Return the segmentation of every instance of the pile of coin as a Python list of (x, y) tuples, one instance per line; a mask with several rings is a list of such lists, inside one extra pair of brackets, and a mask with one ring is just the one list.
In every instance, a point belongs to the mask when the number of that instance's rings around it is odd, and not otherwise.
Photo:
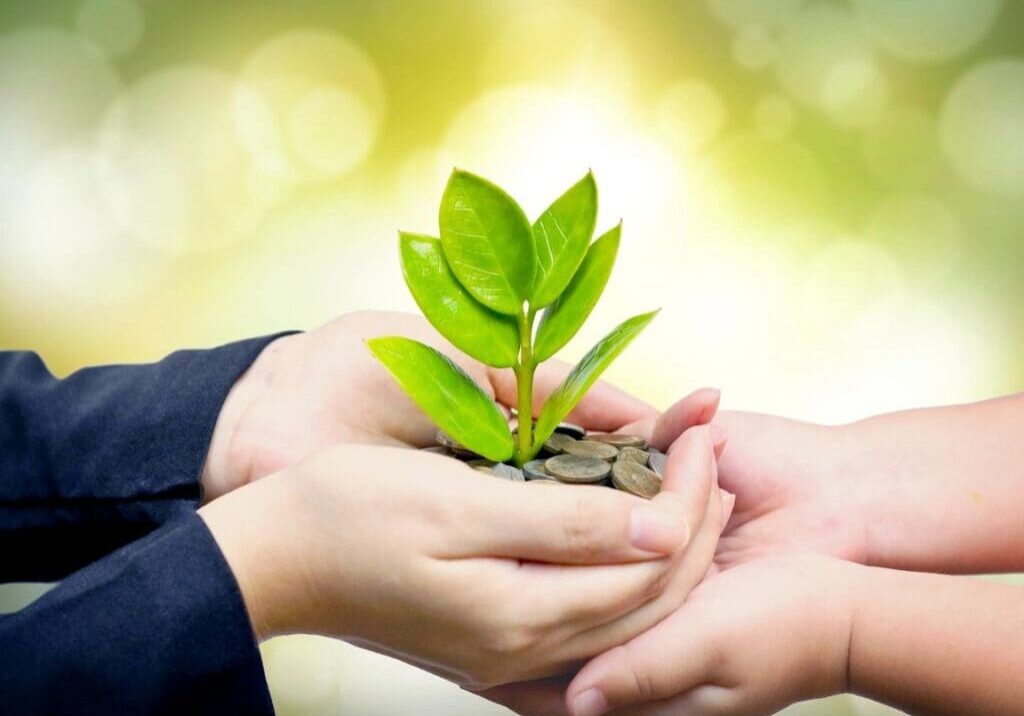
[(511, 481), (544, 484), (585, 484), (608, 486), (648, 499), (659, 493), (667, 456), (655, 448), (648, 446), (641, 436), (618, 433), (588, 433), (580, 426), (570, 423), (561, 423), (546, 441), (538, 458), (527, 462), (521, 469), (511, 465), (487, 460), (460, 445), (441, 430), (437, 435), (437, 445), (422, 449), (460, 459), (478, 471)]

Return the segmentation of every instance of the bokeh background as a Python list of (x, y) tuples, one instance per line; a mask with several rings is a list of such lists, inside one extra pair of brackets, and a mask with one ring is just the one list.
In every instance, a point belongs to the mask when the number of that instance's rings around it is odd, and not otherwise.
[[(1024, 4), (1015, 0), (597, 0), (578, 2), (514, 0), (348, 1), (0, 0), (0, 348), (34, 348), (61, 374), (87, 364), (150, 360), (183, 346), (206, 346), (286, 328), (309, 328), (339, 313), (364, 308), (415, 310), (397, 265), (396, 229), (435, 232), (437, 200), (453, 165), (479, 172), (505, 186), (532, 216), (590, 168), (596, 173), (601, 197), (600, 228), (625, 220), (620, 260), (602, 302), (563, 356), (572, 360), (620, 319), (656, 305), (665, 310), (609, 372), (611, 379), (660, 405), (700, 384), (722, 386), (726, 405), (836, 422), (896, 408), (976, 399), (1024, 388)], [(264, 645), (274, 698), (282, 714), (487, 714), (504, 712), (421, 673), (329, 640), (293, 636)], [(874, 714), (883, 707), (845, 698), (794, 707), (802, 714)], [(39, 591), (36, 587), (0, 591), (0, 606), (11, 610)]]

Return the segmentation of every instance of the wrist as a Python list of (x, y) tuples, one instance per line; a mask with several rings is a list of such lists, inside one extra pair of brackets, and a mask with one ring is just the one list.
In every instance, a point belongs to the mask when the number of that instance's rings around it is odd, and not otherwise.
[(801, 699), (822, 698), (847, 692), (849, 688), (851, 665), (850, 658), (860, 601), (865, 597), (864, 583), (870, 568), (844, 560), (828, 557), (813, 557), (819, 561), (820, 568), (808, 575), (817, 587), (815, 599), (823, 609), (821, 620), (813, 625), (814, 630), (803, 643), (814, 645), (802, 670), (813, 677), (799, 695)]
[(249, 482), (251, 478), (251, 455), (245, 447), (244, 436), (240, 435), (247, 415), (272, 382), (277, 360), (283, 346), (292, 336), (284, 336), (267, 345), (248, 369), (238, 378), (226, 397), (215, 425), (201, 476), (204, 503), (215, 499)]
[(292, 487), (287, 475), (282, 473), (250, 485), (201, 508), (198, 513), (213, 536), (237, 582), (257, 641), (301, 628), (304, 609), (304, 595), (301, 589), (300, 545), (308, 543), (308, 539), (294, 532), (305, 523), (290, 508)]
[(884, 536), (878, 528), (885, 525), (885, 514), (891, 507), (886, 498), (890, 493), (885, 471), (880, 464), (879, 452), (874, 443), (874, 436), (863, 430), (861, 423), (827, 427), (831, 468), (828, 473), (829, 481), (841, 491), (840, 503), (843, 526), (849, 533), (850, 549), (839, 557), (850, 562), (872, 566), (878, 561), (879, 540)]

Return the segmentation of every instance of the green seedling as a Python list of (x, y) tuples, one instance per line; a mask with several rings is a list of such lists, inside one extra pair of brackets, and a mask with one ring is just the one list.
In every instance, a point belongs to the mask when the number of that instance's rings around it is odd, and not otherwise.
[(535, 425), (522, 417), (535, 415), (532, 399), (534, 374), (539, 364), (557, 353), (581, 327), (597, 302), (609, 278), (620, 241), (621, 223), (591, 243), (597, 216), (597, 188), (590, 172), (561, 196), (531, 225), (520, 206), (503, 189), (480, 177), (457, 169), (451, 176), (441, 201), (439, 217), (440, 237), (400, 232), (400, 255), (405, 281), (424, 315), (442, 335), (463, 352), (489, 366), (513, 369), (517, 380), (519, 428), (514, 436), (498, 406), (468, 375), (443, 354), (430, 347), (404, 337), (383, 337), (367, 341), (371, 350), (424, 412), (455, 440), (471, 450), (494, 461), (513, 461), (517, 466), (529, 461), (602, 373), (652, 319), (658, 311), (638, 315), (623, 322), (589, 350), (540, 409)]

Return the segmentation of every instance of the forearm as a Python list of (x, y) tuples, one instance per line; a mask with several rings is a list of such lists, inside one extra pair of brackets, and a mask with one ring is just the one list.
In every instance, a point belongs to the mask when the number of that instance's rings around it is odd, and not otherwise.
[(273, 713), (259, 653), (236, 581), (208, 530), (196, 514), (188, 514), (76, 573), (28, 607), (16, 613), (0, 616), (0, 712), (6, 715), (122, 713), (172, 714)]
[(61, 380), (53, 376), (38, 357), (29, 353), (0, 353), (0, 552), (11, 556), (0, 565), (0, 580), (57, 579), (166, 523), (172, 517), (194, 510), (201, 498), (200, 477), (214, 428), (228, 390), (273, 337), (233, 344), (212, 350), (178, 352), (155, 364), (87, 368)]
[(1018, 637), (1024, 630), (1024, 589), (975, 579), (869, 568), (851, 567), (860, 571), (849, 653), (849, 690), (896, 706), (914, 714), (954, 715), (974, 713), (996, 716), (1024, 713), (1024, 645)]
[(869, 564), (924, 571), (971, 573), (1024, 569), (1024, 520), (1019, 519), (1024, 503), (1024, 393), (1014, 396), (967, 405), (909, 411), (876, 417), (842, 428), (846, 450), (842, 479), (861, 485)]

